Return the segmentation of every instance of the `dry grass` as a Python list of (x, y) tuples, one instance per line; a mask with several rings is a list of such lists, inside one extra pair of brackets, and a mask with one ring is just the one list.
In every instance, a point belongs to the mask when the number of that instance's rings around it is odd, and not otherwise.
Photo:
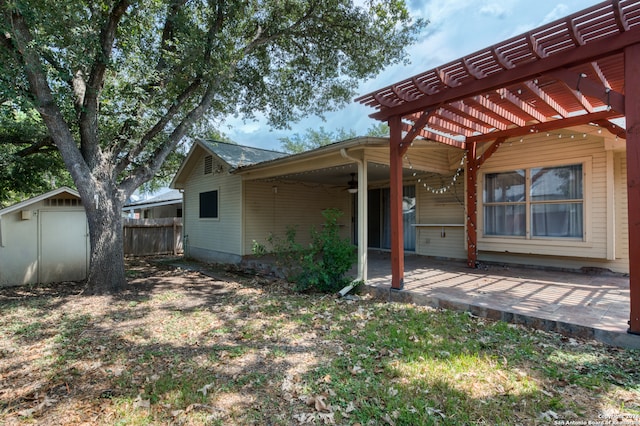
[(82, 285), (71, 282), (49, 287), (0, 289), (0, 424), (221, 424), (373, 424), (529, 424), (609, 418), (640, 425), (640, 354), (476, 318), (464, 314), (410, 306), (385, 304), (372, 300), (344, 301), (328, 296), (295, 294), (286, 283), (241, 275), (211, 267), (204, 273), (137, 260), (128, 266), (131, 278), (128, 290), (116, 298), (81, 296)]

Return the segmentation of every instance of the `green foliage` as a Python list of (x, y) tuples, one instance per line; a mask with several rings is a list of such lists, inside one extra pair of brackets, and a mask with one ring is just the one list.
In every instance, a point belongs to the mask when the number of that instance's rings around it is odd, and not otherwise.
[(136, 189), (150, 181), (187, 137), (202, 132), (203, 123), (223, 123), (230, 115), (250, 119), (263, 115), (272, 127), (287, 128), (290, 123), (310, 114), (320, 115), (352, 101), (358, 83), (377, 74), (382, 68), (406, 59), (406, 47), (415, 41), (425, 22), (411, 19), (403, 0), (373, 0), (356, 4), (352, 0), (222, 1), (189, 1), (155, 0), (140, 2), (95, 0), (16, 0), (0, 2), (0, 104), (11, 99), (22, 114), (36, 109), (82, 198), (101, 201), (99, 209), (86, 204), (92, 250), (88, 293), (116, 292), (126, 284), (119, 240), (123, 232), (116, 219), (124, 202)]
[[(281, 146), (284, 151), (290, 153), (298, 153), (318, 148), (326, 145), (357, 137), (355, 130), (347, 130), (340, 128), (334, 132), (326, 130), (322, 125), (319, 129), (308, 128), (303, 135), (296, 133), (289, 137), (280, 138)], [(367, 131), (365, 136), (378, 137), (389, 137), (389, 126), (385, 123), (379, 123), (371, 126)]]
[(73, 182), (63, 163), (59, 153), (55, 151), (46, 133), (46, 129), (35, 109), (23, 111), (15, 107), (17, 103), (8, 101), (0, 104), (0, 208), (7, 206), (61, 186), (74, 187)]
[(343, 128), (338, 129), (336, 132), (327, 131), (322, 125), (319, 129), (308, 128), (303, 136), (297, 133), (289, 137), (280, 138), (282, 148), (285, 152), (294, 153), (298, 153), (321, 147), (333, 143), (343, 140), (353, 138), (357, 135), (354, 130), (347, 131)]
[(296, 284), (295, 288), (298, 292), (312, 290), (329, 293), (337, 292), (352, 280), (346, 275), (356, 261), (356, 253), (349, 239), (340, 237), (340, 227), (337, 220), (344, 214), (337, 209), (327, 209), (322, 212), (325, 222), (320, 232), (314, 228), (311, 231), (311, 242), (307, 248), (296, 242), (296, 228), (288, 228), (286, 237), (282, 239), (271, 236), (267, 239), (278, 259), (279, 265), (284, 267), (287, 272), (288, 278)]

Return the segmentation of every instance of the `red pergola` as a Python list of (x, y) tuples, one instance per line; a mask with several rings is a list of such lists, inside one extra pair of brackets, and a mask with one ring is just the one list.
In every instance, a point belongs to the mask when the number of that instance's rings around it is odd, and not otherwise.
[[(640, 1), (609, 0), (531, 31), (360, 97), (355, 100), (378, 110), (370, 116), (389, 123), (390, 129), (391, 232), (392, 288), (403, 289), (404, 259), (402, 223), (402, 159), (413, 139), (420, 136), (466, 150), (468, 265), (475, 268), (477, 260), (476, 208), (477, 200), (476, 178), (478, 169), (499, 147), (504, 140), (538, 131), (549, 131), (590, 123), (597, 124), (626, 140), (628, 201), (631, 312), (628, 332), (640, 335)], [(609, 121), (620, 116), (626, 118), (626, 131)]]

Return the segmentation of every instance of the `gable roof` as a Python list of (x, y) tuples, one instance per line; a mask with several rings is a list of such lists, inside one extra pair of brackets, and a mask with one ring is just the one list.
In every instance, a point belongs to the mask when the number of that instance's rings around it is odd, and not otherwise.
[(223, 142), (206, 140), (197, 141), (212, 153), (216, 155), (234, 169), (239, 167), (246, 166), (290, 155), (286, 153), (240, 145)]
[(31, 198), (20, 202), (13, 205), (0, 210), (0, 216), (16, 211), (20, 210), (30, 205), (37, 203), (41, 201), (61, 194), (66, 193), (75, 197), (80, 198), (79, 192), (67, 187), (61, 187), (56, 189), (40, 195)]
[(134, 208), (147, 207), (153, 207), (157, 206), (173, 204), (182, 203), (182, 194), (178, 189), (173, 189), (168, 191), (150, 198), (143, 200), (125, 203), (124, 207), (126, 210), (130, 210)]
[(290, 155), (286, 153), (241, 145), (225, 142), (209, 140), (197, 139), (191, 148), (187, 156), (180, 167), (169, 186), (171, 188), (182, 188), (187, 174), (192, 170), (195, 165), (196, 158), (204, 153), (213, 155), (229, 166), (231, 172), (238, 168), (272, 160)]

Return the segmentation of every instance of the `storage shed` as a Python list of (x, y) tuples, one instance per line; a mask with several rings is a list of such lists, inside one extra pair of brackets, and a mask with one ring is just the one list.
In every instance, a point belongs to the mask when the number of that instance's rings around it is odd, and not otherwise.
[(87, 278), (90, 248), (86, 215), (78, 192), (66, 187), (65, 186), (0, 210), (0, 286), (7, 286), (82, 280)]

